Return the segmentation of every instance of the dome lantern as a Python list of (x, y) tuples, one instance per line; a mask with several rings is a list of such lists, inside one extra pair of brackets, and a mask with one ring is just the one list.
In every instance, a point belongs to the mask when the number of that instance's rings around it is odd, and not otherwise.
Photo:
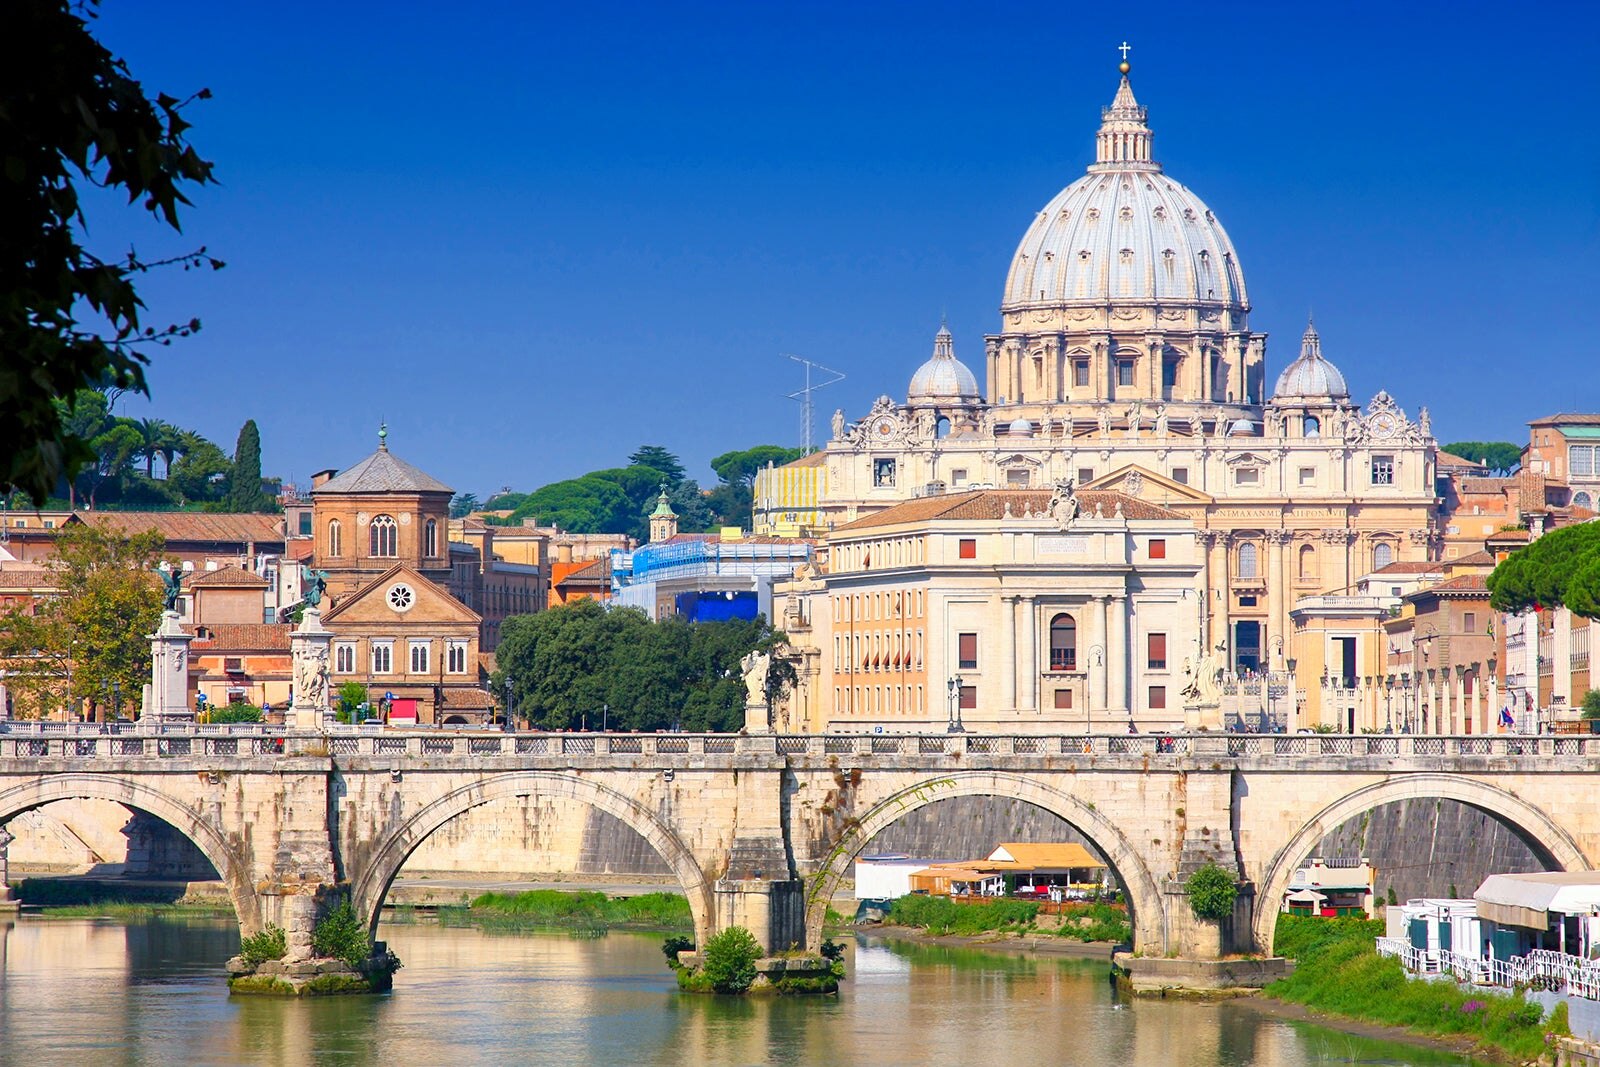
[(967, 403), (980, 401), (981, 394), (975, 377), (970, 370), (953, 355), (953, 336), (946, 325), (942, 323), (934, 342), (933, 355), (913, 375), (908, 390), (908, 401), (913, 404), (922, 403)]
[(1300, 356), (1286, 367), (1279, 375), (1273, 395), (1274, 401), (1296, 398), (1312, 398), (1318, 400), (1349, 400), (1349, 393), (1345, 380), (1339, 369), (1322, 356), (1319, 336), (1312, 321), (1308, 320), (1308, 325), (1303, 335)]

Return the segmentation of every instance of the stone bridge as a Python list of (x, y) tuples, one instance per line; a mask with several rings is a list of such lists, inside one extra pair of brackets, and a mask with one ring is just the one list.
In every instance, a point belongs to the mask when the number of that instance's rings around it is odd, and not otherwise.
[[(1079, 829), (1107, 858), (1130, 898), (1136, 951), (1203, 958), (1271, 946), (1278, 908), (1290, 878), (1323, 836), (1344, 821), (1393, 800), (1440, 797), (1472, 805), (1508, 825), (1551, 868), (1588, 868), (1600, 854), (1600, 812), (1591, 800), (1600, 781), (1600, 737), (1195, 734), (1184, 736), (513, 734), (474, 732), (246, 732), (224, 728), (143, 728), (112, 734), (64, 724), (16, 725), (0, 735), (0, 825), (21, 812), (70, 797), (108, 800), (147, 812), (187, 835), (221, 873), (246, 934), (276, 922), (301, 946), (320, 911), (346, 895), (375, 928), (387, 890), (411, 852), (435, 830), (478, 805), (511, 797), (562, 797), (603, 809), (636, 831), (670, 864), (688, 899), (699, 940), (733, 923), (750, 927), (769, 948), (819, 944), (826, 903), (872, 836), (921, 806), (962, 795), (1008, 798), (1043, 807)], [(1191, 918), (1181, 880), (1207, 860), (1231, 868), (1245, 883), (1233, 921), (1209, 926)]]

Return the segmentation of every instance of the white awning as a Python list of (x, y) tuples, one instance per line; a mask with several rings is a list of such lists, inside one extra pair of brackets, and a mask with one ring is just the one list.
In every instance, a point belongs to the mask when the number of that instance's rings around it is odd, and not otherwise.
[(1488, 877), (1474, 895), (1479, 917), (1500, 924), (1542, 930), (1548, 928), (1550, 912), (1562, 915), (1583, 915), (1600, 913), (1600, 870), (1496, 875)]

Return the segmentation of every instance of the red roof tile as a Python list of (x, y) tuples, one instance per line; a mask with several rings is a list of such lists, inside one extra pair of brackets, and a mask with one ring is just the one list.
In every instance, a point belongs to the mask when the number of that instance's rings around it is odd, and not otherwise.
[(1398, 561), (1372, 572), (1373, 575), (1387, 575), (1420, 574), (1435, 572), (1441, 569), (1442, 564), (1437, 562), (1413, 561)]
[(240, 567), (230, 565), (213, 570), (199, 572), (193, 576), (189, 584), (193, 588), (230, 588), (267, 589), (270, 585), (265, 579)]
[[(892, 525), (938, 521), (993, 521), (1005, 517), (1007, 504), (1012, 518), (1022, 518), (1026, 513), (1042, 519), (1053, 493), (1045, 490), (976, 490), (966, 492), (925, 497), (904, 502), (836, 528), (835, 533), (850, 532)], [(1084, 517), (1092, 517), (1098, 505), (1104, 517), (1112, 517), (1120, 503), (1125, 518), (1132, 520), (1181, 520), (1185, 517), (1176, 512), (1122, 493), (1110, 491), (1084, 491), (1076, 495)]]
[(197, 542), (239, 544), (249, 543), (264, 544), (284, 543), (285, 537), (282, 516), (269, 514), (235, 514), (192, 512), (168, 512), (99, 511), (76, 513), (84, 521), (128, 536), (155, 528), (170, 542)]
[(290, 648), (289, 638), (293, 628), (291, 624), (241, 623), (186, 625), (184, 630), (197, 635), (192, 650), (197, 653), (241, 652), (252, 651), (289, 652)]

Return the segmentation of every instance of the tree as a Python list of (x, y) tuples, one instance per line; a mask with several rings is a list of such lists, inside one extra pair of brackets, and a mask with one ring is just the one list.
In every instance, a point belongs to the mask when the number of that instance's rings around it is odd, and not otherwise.
[(241, 427), (227, 481), (226, 510), (239, 513), (259, 512), (271, 510), (271, 504), (262, 490), (260, 435), (256, 424), (252, 418)]
[(1589, 522), (1553, 530), (1513, 553), (1494, 570), (1487, 580), (1491, 606), (1496, 611), (1519, 613), (1535, 608), (1565, 606), (1576, 614), (1588, 618), (1600, 618), (1600, 522)]
[(723, 482), (748, 489), (752, 488), (755, 475), (769, 463), (780, 466), (800, 458), (804, 455), (803, 449), (769, 445), (758, 445), (748, 449), (724, 453), (712, 459), (710, 465)]
[(450, 518), (461, 518), (479, 509), (480, 506), (477, 495), (470, 492), (465, 492), (454, 495), (450, 505)]
[(1496, 441), (1485, 442), (1467, 441), (1453, 443), (1442, 446), (1444, 451), (1487, 467), (1493, 472), (1504, 474), (1520, 464), (1522, 447), (1512, 442)]
[(756, 976), (755, 962), (761, 955), (760, 946), (751, 932), (740, 926), (732, 926), (713, 936), (706, 942), (702, 972), (717, 993), (740, 994), (748, 991)]
[(642, 445), (628, 457), (630, 466), (649, 468), (657, 472), (671, 486), (675, 486), (685, 478), (686, 473), (678, 457), (662, 446), (654, 445)]
[(709, 497), (694, 480), (684, 479), (669, 492), (669, 501), (678, 518), (678, 529), (683, 532), (699, 532), (712, 529), (717, 523), (717, 519), (711, 507)]
[(90, 440), (68, 430), (55, 399), (103, 384), (146, 393), (146, 350), (199, 330), (198, 319), (160, 329), (143, 325), (134, 275), (160, 265), (222, 267), (205, 249), (160, 262), (144, 262), (131, 250), (123, 259), (103, 260), (80, 243), (86, 225), (78, 190), (80, 183), (121, 190), (158, 221), (179, 232), (178, 206), (190, 204), (184, 189), (213, 182), (212, 167), (185, 140), (190, 124), (180, 115), (187, 103), (162, 93), (151, 102), (124, 63), (93, 39), (88, 27), (99, 0), (20, 0), (0, 5), (0, 205), (0, 418), (0, 492), (20, 488), (41, 505), (60, 483), (96, 459)]
[(112, 700), (115, 685), (124, 703), (135, 702), (150, 676), (150, 647), (148, 636), (160, 622), (161, 587), (153, 572), (165, 543), (155, 529), (125, 538), (84, 522), (64, 527), (56, 542), (56, 556), (52, 563), (58, 595), (40, 603), (34, 616), (16, 609), (0, 618), (0, 656), (21, 717), (33, 718), (89, 701), (92, 715)]
[(1231, 917), (1238, 891), (1237, 883), (1231, 874), (1216, 864), (1207, 862), (1191, 875), (1186, 884), (1186, 890), (1192, 910), (1196, 918), (1209, 921), (1218, 921)]
[(340, 684), (336, 693), (337, 700), (336, 721), (343, 723), (358, 723), (363, 712), (363, 707), (369, 703), (369, 689), (363, 684), (350, 679)]
[(226, 486), (226, 477), (232, 466), (227, 457), (217, 445), (196, 434), (187, 433), (180, 436), (181, 455), (170, 470), (168, 481), (182, 502), (201, 502), (218, 500)]

